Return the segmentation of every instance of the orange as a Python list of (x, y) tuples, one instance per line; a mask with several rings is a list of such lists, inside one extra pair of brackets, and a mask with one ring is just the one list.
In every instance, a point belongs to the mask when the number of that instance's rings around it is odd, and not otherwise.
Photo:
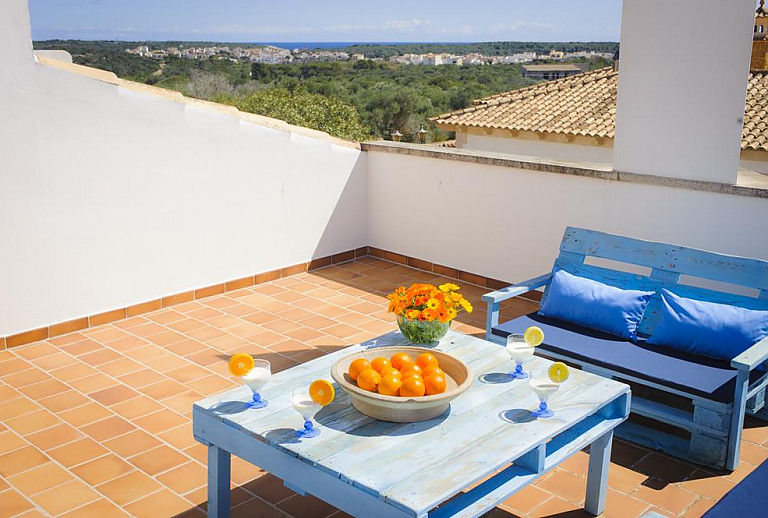
[(398, 396), (400, 388), (402, 384), (401, 378), (397, 376), (390, 374), (382, 377), (378, 385), (378, 393), (384, 395), (394, 396)]
[(424, 382), (420, 378), (411, 377), (404, 379), (400, 388), (400, 397), (420, 397), (425, 395), (426, 389)]
[(417, 378), (423, 380), (421, 374), (415, 371), (410, 371), (405, 374), (402, 375), (401, 379), (404, 380), (408, 378)]
[(422, 377), (426, 378), (429, 376), (433, 375), (437, 375), (444, 376), (445, 375), (444, 371), (440, 368), (436, 366), (428, 366), (422, 370)]
[(402, 377), (402, 373), (401, 372), (390, 365), (381, 369), (380, 374), (383, 377), (387, 375), (394, 375), (398, 377), (398, 378)]
[(230, 358), (228, 365), (229, 372), (234, 376), (244, 376), (254, 368), (255, 362), (251, 355), (244, 353), (237, 353)]
[(381, 380), (381, 376), (376, 371), (371, 368), (368, 368), (359, 373), (357, 379), (357, 383), (359, 387), (365, 390), (376, 392), (377, 386)]
[(421, 374), (422, 370), (416, 363), (412, 362), (403, 362), (403, 363), (399, 371), (404, 375), (410, 372), (416, 372)]
[(333, 385), (329, 382), (323, 379), (319, 379), (312, 382), (309, 387), (309, 394), (312, 400), (320, 405), (325, 406), (331, 403), (335, 396), (335, 391)]
[(413, 362), (412, 358), (406, 353), (396, 353), (391, 357), (390, 362), (393, 367), (399, 370), (404, 362)]
[(358, 358), (353, 361), (350, 365), (348, 373), (351, 378), (356, 381), (359, 374), (363, 371), (372, 368), (371, 363), (364, 358)]
[(416, 359), (416, 364), (423, 370), (430, 366), (439, 367), (439, 362), (435, 355), (429, 352), (425, 352), (418, 355)]
[(377, 357), (371, 361), (371, 365), (373, 369), (381, 374), (382, 369), (386, 367), (390, 367), (390, 363), (389, 360), (383, 357)]
[(434, 374), (424, 378), (424, 382), (426, 390), (426, 395), (430, 395), (439, 394), (445, 392), (446, 388), (446, 380), (444, 376)]

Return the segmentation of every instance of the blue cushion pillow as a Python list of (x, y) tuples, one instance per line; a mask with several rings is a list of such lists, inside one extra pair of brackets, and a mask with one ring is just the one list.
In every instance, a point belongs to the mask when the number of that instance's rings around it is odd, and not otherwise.
[(611, 286), (589, 279), (576, 276), (559, 269), (554, 274), (547, 293), (547, 297), (539, 312), (543, 316), (555, 318), (633, 340), (637, 338), (637, 327), (654, 292), (649, 292), (634, 290), (626, 290)]
[(663, 288), (662, 297), (661, 318), (647, 343), (664, 346), (714, 358), (730, 360), (768, 335), (768, 311), (751, 310), (726, 304), (701, 301), (680, 297)]

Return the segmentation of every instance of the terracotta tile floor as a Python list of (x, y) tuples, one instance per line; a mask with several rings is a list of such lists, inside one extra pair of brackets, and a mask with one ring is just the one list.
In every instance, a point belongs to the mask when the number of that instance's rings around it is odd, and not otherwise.
[[(204, 515), (206, 500), (206, 451), (191, 436), (191, 404), (198, 399), (237, 385), (227, 374), (226, 358), (238, 351), (269, 359), (278, 371), (394, 329), (393, 317), (385, 312), (385, 293), (398, 285), (419, 281), (441, 282), (432, 274), (371, 258), (364, 259), (165, 309), (111, 324), (0, 352), (0, 517), (47, 515), (84, 516), (143, 516)], [(620, 441), (615, 441), (606, 516), (630, 518), (652, 510), (666, 516), (699, 516), (768, 456), (768, 426), (749, 420), (744, 437), (741, 467), (724, 477)], [(313, 498), (300, 496), (285, 488), (278, 479), (235, 457), (232, 466), (232, 516), (299, 517), (343, 516), (341, 512)], [(489, 514), (495, 517), (576, 516), (582, 514), (587, 455), (580, 452), (534, 485), (527, 487)], [(464, 290), (479, 310), (454, 326), (462, 332), (482, 334), (485, 316), (479, 300), (484, 289), (464, 284)], [(532, 302), (520, 301), (503, 309), (509, 318), (536, 308)]]

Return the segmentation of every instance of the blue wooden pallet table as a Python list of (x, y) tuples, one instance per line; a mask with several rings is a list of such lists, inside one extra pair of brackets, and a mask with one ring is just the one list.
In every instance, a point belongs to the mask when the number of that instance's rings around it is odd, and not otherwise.
[[(549, 402), (556, 415), (552, 418), (535, 420), (529, 414), (540, 403), (525, 380), (508, 381), (504, 375), (514, 366), (504, 348), (482, 339), (450, 331), (437, 347), (467, 363), (476, 375), (472, 387), (452, 402), (450, 410), (434, 420), (416, 423), (392, 423), (373, 420), (354, 409), (347, 394), (337, 387), (335, 402), (322, 409), (316, 419), (322, 431), (319, 437), (297, 440), (294, 433), (304, 422), (291, 405), (291, 388), (296, 385), (306, 385), (318, 378), (330, 379), (330, 368), (338, 358), (373, 347), (405, 344), (405, 339), (397, 331), (275, 374), (261, 394), (270, 403), (265, 409), (246, 409), (252, 393), (244, 386), (199, 401), (193, 407), (193, 426), (196, 439), (208, 446), (209, 495), (208, 508), (210, 516), (229, 516), (230, 454), (237, 455), (282, 479), (286, 486), (301, 494), (311, 494), (352, 515), (368, 517), (469, 517), (483, 514), (578, 451), (591, 444), (585, 509), (596, 516), (604, 510), (613, 429), (628, 417), (631, 392), (626, 384), (575, 370)], [(551, 361), (537, 357), (525, 366), (537, 377), (545, 375)]]

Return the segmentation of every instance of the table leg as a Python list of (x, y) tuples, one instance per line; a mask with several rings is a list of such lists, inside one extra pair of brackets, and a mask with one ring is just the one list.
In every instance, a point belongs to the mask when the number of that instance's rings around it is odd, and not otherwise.
[(229, 452), (211, 444), (208, 448), (208, 516), (214, 518), (225, 518), (229, 516), (230, 506), (230, 466), (231, 456)]
[(607, 487), (611, 453), (613, 431), (611, 430), (593, 442), (590, 447), (590, 453), (586, 493), (585, 510), (591, 514), (596, 516), (604, 512), (607, 491)]

